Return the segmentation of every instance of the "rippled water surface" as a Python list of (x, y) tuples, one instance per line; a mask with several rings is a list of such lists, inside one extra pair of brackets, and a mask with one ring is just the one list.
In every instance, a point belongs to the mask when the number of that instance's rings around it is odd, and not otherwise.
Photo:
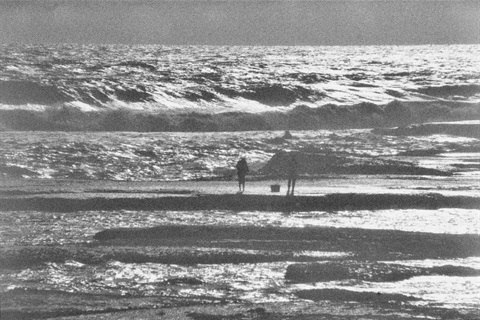
[(451, 208), (435, 210), (382, 210), (360, 211), (320, 212), (301, 212), (289, 214), (277, 212), (248, 212), (214, 211), (96, 211), (65, 213), (25, 212), (0, 212), (0, 234), (4, 243), (9, 244), (58, 245), (80, 243), (91, 241), (94, 234), (105, 229), (123, 227), (153, 227), (159, 225), (227, 225), (296, 227), (301, 228), (310, 226), (397, 230), (405, 231), (453, 234), (480, 234), (480, 210)]
[[(95, 133), (0, 132), (0, 174), (5, 177), (16, 177), (50, 179), (154, 180), (167, 181), (212, 178), (231, 178), (235, 173), (234, 166), (239, 156), (246, 156), (252, 173), (258, 172), (278, 151), (295, 151), (316, 152), (350, 158), (353, 165), (357, 161), (382, 161), (386, 163), (390, 160), (400, 161), (397, 165), (406, 163), (444, 170), (457, 170), (456, 164), (462, 163), (467, 166), (459, 172), (474, 170), (478, 164), (476, 153), (467, 152), (479, 147), (479, 139), (449, 135), (411, 136), (396, 136), (377, 134), (367, 129), (362, 130), (338, 130), (298, 131), (292, 132), (295, 139), (278, 141), (284, 132), (270, 131), (239, 133), (131, 133), (127, 132)], [(401, 154), (413, 150), (432, 150), (443, 153), (426, 157), (408, 157)]]
[[(284, 278), (286, 267), (293, 262), (285, 262), (197, 265), (187, 266), (150, 263), (124, 263), (113, 261), (99, 265), (89, 265), (71, 260), (64, 263), (49, 262), (44, 265), (2, 275), (2, 290), (24, 287), (72, 292), (149, 296), (160, 295), (173, 295), (179, 297), (206, 296), (225, 299), (240, 299), (254, 302), (289, 301), (297, 299), (293, 294), (294, 290), (313, 288), (347, 288), (359, 291), (406, 294), (421, 297), (425, 300), (449, 305), (478, 306), (480, 301), (474, 293), (480, 289), (477, 278), (434, 276), (420, 277), (393, 283), (369, 283), (327, 282), (310, 285), (289, 285)], [(92, 237), (96, 232), (113, 227), (145, 227), (170, 224), (187, 225), (216, 225), (273, 226), (302, 228), (312, 226), (385, 229), (446, 234), (480, 234), (480, 210), (454, 209), (434, 210), (392, 210), (325, 212), (301, 212), (288, 214), (276, 212), (197, 211), (189, 212), (157, 211), (96, 211), (56, 214), (41, 212), (1, 212), (1, 237), (4, 245), (35, 245), (58, 246), (84, 245), (93, 241)], [(480, 260), (474, 257), (465, 259), (445, 260), (394, 261), (390, 262), (420, 267), (429, 267), (437, 265), (456, 265), (479, 269)], [(299, 250), (294, 255), (316, 257), (322, 259), (348, 259), (350, 252), (322, 252)], [(168, 279), (195, 279), (201, 286), (182, 280), (175, 286)], [(219, 249), (199, 247), (195, 250), (215, 251)], [(262, 253), (253, 249), (252, 253)], [(248, 250), (239, 250), (245, 254)]]
[[(422, 314), (434, 319), (443, 312), (455, 312), (458, 319), (473, 319), (478, 316), (480, 261), (475, 254), (480, 233), (480, 208), (410, 209), (276, 212), (219, 210), (170, 211), (118, 210), (53, 212), (36, 210), (26, 211), (10, 210), (0, 212), (1, 271), (0, 293), (10, 309), (29, 308), (40, 317), (48, 315), (49, 310), (70, 315), (91, 312), (104, 312), (110, 308), (157, 308), (188, 303), (243, 303), (247, 305), (262, 303), (289, 303), (290, 310), (318, 308), (336, 309), (340, 305), (352, 312), (352, 307), (387, 311), (405, 318), (413, 314)], [(428, 197), (430, 193), (448, 197), (478, 197), (479, 139), (446, 134), (423, 136), (394, 136), (363, 129), (328, 131), (293, 131), (295, 139), (278, 141), (283, 132), (142, 134), (136, 133), (56, 133), (0, 132), (1, 197), (39, 197), (47, 201), (62, 197), (94, 202), (96, 196), (118, 201), (158, 199), (167, 193), (178, 198), (197, 196), (192, 179), (223, 179), (219, 193), (236, 193), (233, 166), (239, 155), (246, 155), (252, 170), (250, 178), (260, 177), (260, 169), (280, 150), (328, 154), (349, 159), (351, 164), (368, 160), (370, 164), (386, 163), (443, 170), (450, 175), (398, 175), (354, 176), (329, 174), (312, 181), (307, 175), (298, 181), (298, 196), (319, 196), (337, 193), (356, 193), (381, 194), (386, 197), (402, 193)], [(158, 227), (159, 232), (168, 231), (168, 226), (184, 226), (184, 233), (149, 241), (102, 241), (93, 239), (95, 234), (105, 229)], [(269, 194), (268, 185), (262, 180), (248, 185), (246, 196)], [(201, 226), (214, 226), (212, 239), (193, 239), (188, 234)], [(257, 238), (220, 237), (230, 226)], [(363, 302), (370, 292), (387, 300)], [(269, 230), (275, 237), (263, 239), (257, 231)], [(316, 230), (326, 238), (310, 238), (309, 230)], [(313, 295), (310, 300), (301, 298), (302, 291)], [(209, 190), (215, 189), (217, 182), (211, 181)], [(19, 183), (8, 185), (12, 176)], [(291, 273), (306, 267), (305, 273)], [(289, 238), (285, 231), (298, 235)], [(345, 300), (346, 291), (351, 298)]]
[[(295, 47), (162, 46), (92, 45), (16, 45), (0, 45), (0, 74), (5, 85), (13, 94), (5, 97), (0, 103), (0, 108), (8, 108), (15, 104), (27, 108), (43, 108), (47, 105), (64, 103), (87, 111), (119, 107), (137, 110), (181, 112), (186, 111), (212, 112), (239, 111), (257, 112), (284, 108), (295, 101), (304, 102), (354, 104), (362, 101), (384, 103), (400, 98), (407, 100), (435, 100), (437, 95), (449, 100), (478, 101), (478, 87), (469, 92), (468, 86), (478, 84), (479, 45), (395, 46)], [(14, 93), (23, 92), (37, 92), (20, 96)], [(447, 88), (444, 93), (437, 88)]]

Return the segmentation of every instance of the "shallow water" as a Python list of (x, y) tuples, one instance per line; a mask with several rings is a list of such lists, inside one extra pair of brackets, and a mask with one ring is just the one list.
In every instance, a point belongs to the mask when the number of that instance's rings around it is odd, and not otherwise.
[[(240, 156), (246, 156), (252, 174), (257, 173), (278, 151), (296, 151), (315, 152), (350, 159), (350, 165), (359, 161), (371, 163), (394, 161), (397, 166), (409, 164), (459, 173), (465, 172), (478, 171), (479, 163), (472, 149), (479, 149), (479, 140), (473, 138), (439, 134), (426, 136), (396, 136), (376, 134), (370, 129), (353, 130), (291, 131), (295, 139), (278, 141), (284, 132), (274, 131), (255, 131), (246, 133), (144, 133), (122, 132), (109, 133), (75, 132), (0, 132), (0, 175), (7, 178), (74, 179), (133, 181), (167, 181), (215, 178), (228, 179), (235, 175), (234, 165)], [(406, 156), (401, 153), (419, 150), (435, 150), (441, 153), (433, 156)]]
[(92, 236), (102, 230), (112, 228), (127, 228), (152, 227), (160, 225), (224, 225), (295, 227), (301, 228), (310, 226), (342, 228), (354, 228), (438, 233), (443, 234), (475, 234), (480, 235), (480, 209), (469, 209), (446, 208), (435, 210), (406, 209), (398, 210), (374, 210), (327, 212), (298, 212), (290, 214), (278, 212), (243, 212), (219, 211), (97, 211), (62, 213), (28, 212), (0, 212), (0, 235), (4, 244), (15, 245), (63, 245), (89, 242), (93, 241)]
[[(288, 302), (303, 301), (294, 294), (300, 290), (342, 289), (358, 292), (379, 292), (383, 294), (395, 293), (420, 298), (421, 301), (411, 302), (413, 306), (431, 306), (467, 310), (478, 308), (480, 301), (476, 294), (480, 289), (479, 277), (450, 276), (442, 275), (414, 276), (406, 280), (393, 282), (371, 282), (354, 278), (342, 280), (299, 284), (290, 283), (284, 279), (287, 267), (299, 259), (326, 261), (356, 265), (354, 252), (317, 251), (294, 248), (283, 261), (252, 263), (228, 263), (200, 264), (126, 263), (113, 260), (84, 263), (74, 260), (56, 263), (52, 252), (52, 260), (19, 270), (5, 270), (0, 277), (1, 291), (6, 293), (21, 289), (57, 291), (78, 294), (94, 294), (111, 295), (111, 301), (125, 297), (132, 299), (136, 297), (163, 297), (208, 299), (249, 303)], [(95, 233), (104, 229), (123, 227), (145, 227), (163, 225), (223, 225), (302, 228), (312, 226), (408, 231), (438, 234), (480, 234), (480, 210), (451, 208), (435, 210), (394, 210), (284, 213), (274, 212), (192, 211), (187, 212), (169, 211), (95, 211), (51, 214), (47, 212), (1, 212), (0, 234), (4, 248), (20, 248), (26, 246), (46, 246), (46, 254), (55, 248), (68, 248), (98, 255), (100, 249), (105, 254), (109, 253), (108, 245), (98, 247), (92, 237)], [(235, 242), (230, 241), (230, 249), (220, 247), (212, 243), (206, 246), (199, 244), (195, 247), (156, 247), (116, 248), (126, 254), (155, 254), (156, 250), (183, 252), (190, 255), (230, 254), (249, 255), (262, 255), (273, 254), (253, 245), (252, 249), (235, 248)], [(460, 266), (480, 270), (480, 261), (477, 256), (468, 258), (382, 261), (387, 264), (426, 268), (438, 266)], [(92, 301), (91, 308), (99, 308)]]
[[(458, 308), (477, 309), (480, 304), (480, 299), (478, 295), (480, 288), (480, 284), (479, 277), (463, 277), (445, 276), (421, 276), (394, 283), (388, 282), (369, 282), (351, 283), (351, 281), (346, 281), (340, 282), (336, 281), (315, 283), (314, 285), (296, 285), (294, 289), (346, 289), (358, 292), (369, 292), (385, 294), (401, 294), (421, 298), (423, 301), (411, 303), (414, 305), (433, 305), (437, 304), (447, 308)], [(478, 259), (467, 260), (453, 262), (466, 265), (476, 264), (478, 269)], [(447, 261), (442, 261), (442, 263), (447, 263)]]
[[(349, 312), (365, 302), (341, 300), (345, 292), (378, 293), (392, 298), (392, 303), (369, 306), (374, 310), (392, 310), (392, 314), (420, 315), (436, 319), (436, 309), (460, 312), (459, 319), (477, 318), (480, 262), (478, 256), (464, 254), (477, 251), (480, 232), (480, 208), (441, 208), (434, 210), (407, 209), (294, 212), (230, 211), (151, 211), (129, 210), (54, 212), (28, 211), (0, 211), (0, 292), (2, 304), (17, 312), (23, 308), (44, 317), (52, 310), (66, 315), (126, 308), (159, 308), (190, 303), (291, 303), (292, 309), (305, 310), (313, 306), (334, 310), (336, 302)], [(376, 134), (372, 130), (292, 131), (296, 138), (279, 144), (277, 140), (284, 132), (216, 133), (194, 134), (184, 133), (154, 134), (122, 133), (38, 133), (0, 132), (0, 164), (2, 178), (16, 177), (25, 183), (8, 185), (8, 180), (0, 180), (4, 197), (83, 197), (91, 200), (97, 197), (122, 199), (163, 196), (158, 184), (143, 181), (163, 181), (218, 177), (227, 178), (221, 190), (205, 189), (205, 193), (236, 193), (236, 186), (228, 175), (240, 154), (247, 156), (253, 173), (260, 169), (279, 150), (325, 152), (354, 159), (394, 161), (451, 171), (452, 176), (371, 176), (367, 178), (328, 175), (319, 180), (302, 180), (298, 187), (298, 196), (343, 193), (397, 194), (436, 193), (443, 195), (478, 197), (480, 189), (475, 178), (479, 167), (478, 154), (479, 140), (451, 135), (399, 136)], [(162, 238), (154, 243), (110, 243), (93, 240), (95, 233), (112, 228), (140, 228), (170, 225), (186, 226), (188, 231), (198, 226), (220, 226), (245, 227), (246, 234), (254, 228), (274, 229), (275, 239), (192, 239), (180, 234), (173, 239)], [(319, 269), (344, 270), (327, 279), (313, 277), (302, 282), (288, 281), (285, 274), (289, 268), (323, 262)], [(283, 231), (316, 228), (338, 235), (343, 231), (344, 238), (309, 239), (301, 233), (298, 239), (282, 238)], [(334, 289), (335, 298), (313, 302), (298, 297), (301, 290), (321, 290)], [(379, 243), (390, 238), (400, 239), (395, 252), (381, 250)], [(167, 182), (170, 189), (192, 197), (192, 190), (184, 190), (184, 185)], [(245, 193), (269, 193), (262, 182)], [(416, 248), (422, 244), (414, 241), (426, 241), (433, 246), (424, 252)], [(435, 154), (413, 155), (408, 152), (434, 150)], [(459, 252), (445, 248), (445, 244), (458, 244)], [(405, 298), (411, 296), (421, 300), (413, 301)], [(395, 281), (386, 281), (391, 274)]]

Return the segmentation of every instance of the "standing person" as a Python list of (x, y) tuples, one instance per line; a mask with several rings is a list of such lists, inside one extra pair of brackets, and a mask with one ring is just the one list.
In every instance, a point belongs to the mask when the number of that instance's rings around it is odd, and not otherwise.
[(298, 175), (298, 163), (295, 154), (293, 154), (293, 153), (289, 155), (287, 167), (287, 176), (288, 180), (287, 189), (287, 196), (293, 196), (297, 177)]
[(246, 175), (249, 171), (248, 165), (245, 157), (243, 157), (237, 162), (236, 166), (238, 178), (239, 192), (243, 192), (245, 189), (245, 179)]

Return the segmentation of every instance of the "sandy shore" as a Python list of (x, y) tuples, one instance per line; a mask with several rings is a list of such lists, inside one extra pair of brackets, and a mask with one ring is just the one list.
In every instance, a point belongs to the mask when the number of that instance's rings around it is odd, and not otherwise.
[[(124, 181), (102, 180), (15, 179), (1, 179), (0, 184), (0, 197), (21, 196), (41, 196), (45, 197), (58, 195), (75, 198), (128, 196), (133, 197), (159, 197), (167, 195), (218, 194), (236, 194), (238, 190), (237, 180), (221, 181)], [(457, 175), (449, 177), (386, 175), (323, 175), (312, 179), (302, 178), (297, 179), (296, 196), (316, 196), (335, 193), (340, 194), (350, 193), (373, 194), (383, 193), (394, 194), (413, 194), (438, 193), (444, 195), (467, 195), (480, 197), (480, 188), (478, 176), (464, 175)], [(244, 195), (285, 195), (287, 185), (286, 180), (264, 180), (256, 181), (248, 175)], [(280, 193), (271, 192), (270, 188), (271, 184), (280, 184)]]
[[(480, 236), (472, 234), (448, 234), (348, 228), (312, 227), (304, 228), (213, 225), (209, 226), (189, 225), (181, 226), (162, 225), (151, 228), (111, 228), (97, 233), (90, 244), (57, 246), (41, 245), (6, 247), (0, 250), (0, 267), (6, 270), (34, 268), (44, 263), (74, 261), (92, 266), (103, 265), (109, 261), (125, 263), (155, 263), (169, 265), (228, 264), (251, 264), (289, 261), (284, 280), (299, 284), (346, 279), (378, 281), (395, 281), (428, 274), (462, 277), (478, 276), (478, 269), (450, 266), (423, 268), (383, 264), (382, 260), (411, 259), (455, 259), (480, 255)], [(0, 182), (0, 211), (28, 211), (61, 212), (113, 210), (244, 210), (285, 212), (421, 208), (480, 208), (480, 194), (475, 177), (462, 178), (339, 176), (315, 180), (300, 180), (296, 197), (285, 197), (285, 181), (248, 181), (245, 194), (237, 194), (236, 181), (161, 182), (75, 181), (33, 180), (4, 180)], [(131, 319), (252, 320), (294, 319), (298, 320), (329, 319), (346, 320), (361, 319), (408, 319), (426, 317), (433, 319), (474, 319), (480, 315), (474, 310), (461, 311), (434, 306), (407, 304), (413, 297), (394, 293), (357, 293), (352, 290), (316, 288), (296, 291), (291, 301), (268, 303), (251, 303), (202, 297), (116, 297), (114, 301), (109, 295), (91, 295), (50, 290), (11, 290), (0, 296), (10, 306), (2, 314), (2, 319), (29, 319), (38, 318), (108, 320)], [(179, 283), (159, 283), (155, 285), (174, 288), (202, 286), (196, 278), (181, 278)], [(346, 254), (334, 257), (326, 254), (324, 258), (298, 254), (313, 251)], [(280, 182), (281, 193), (272, 193), (269, 186)], [(96, 306), (88, 311), (83, 305)]]
[[(435, 209), (444, 207), (473, 208), (480, 208), (480, 191), (474, 178), (466, 178), (459, 183), (459, 178), (391, 177), (364, 176), (340, 177), (311, 180), (298, 180), (295, 197), (285, 197), (285, 181), (248, 181), (246, 191), (240, 195), (237, 191), (236, 181), (192, 181), (170, 182), (141, 182), (53, 180), (4, 180), (0, 185), (0, 210), (33, 210), (59, 212), (94, 210), (117, 210), (122, 209), (141, 210), (235, 210), (279, 211), (344, 210), (415, 208)], [(270, 188), (271, 184), (281, 184), (281, 192), (271, 192)]]

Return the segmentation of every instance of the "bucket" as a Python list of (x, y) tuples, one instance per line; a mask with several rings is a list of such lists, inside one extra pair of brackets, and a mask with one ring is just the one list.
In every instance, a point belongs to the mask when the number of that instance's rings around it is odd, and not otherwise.
[(271, 192), (280, 192), (280, 185), (278, 184), (272, 184), (274, 185), (270, 185), (271, 189)]

